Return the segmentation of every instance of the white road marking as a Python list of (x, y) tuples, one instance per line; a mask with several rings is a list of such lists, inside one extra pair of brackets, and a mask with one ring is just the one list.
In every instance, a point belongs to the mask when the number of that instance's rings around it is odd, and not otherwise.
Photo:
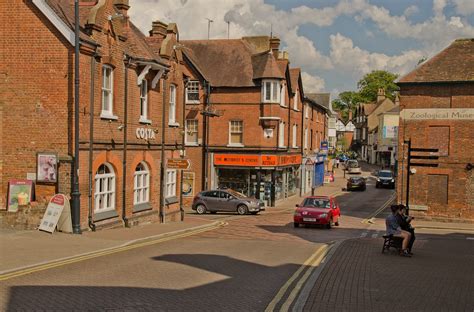
[(466, 237), (467, 240), (474, 240), (474, 237)]
[(372, 233), (372, 238), (377, 238), (378, 234), (379, 233), (374, 233), (373, 235)]
[(367, 236), (369, 234), (366, 232), (362, 232), (364, 233), (361, 233), (360, 237), (362, 238)]

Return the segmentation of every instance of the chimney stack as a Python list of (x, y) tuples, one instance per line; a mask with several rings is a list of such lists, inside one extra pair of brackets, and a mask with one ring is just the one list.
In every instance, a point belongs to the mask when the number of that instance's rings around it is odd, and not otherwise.
[(150, 36), (155, 37), (159, 37), (163, 39), (166, 37), (168, 25), (160, 21), (153, 21), (152, 24), (152, 30), (150, 30)]
[(117, 9), (119, 12), (120, 15), (121, 13), (124, 17), (128, 17), (127, 12), (130, 7), (129, 2), (129, 0), (114, 0), (113, 4)]
[(351, 121), (352, 121), (353, 114), (352, 109), (349, 109), (348, 118), (348, 122)]
[(379, 88), (378, 90), (377, 99), (377, 103), (381, 102), (381, 101), (385, 100), (386, 96), (385, 95), (385, 90), (383, 88)]
[(270, 47), (271, 51), (276, 59), (278, 59), (279, 53), (280, 39), (276, 37), (271, 37), (270, 40)]

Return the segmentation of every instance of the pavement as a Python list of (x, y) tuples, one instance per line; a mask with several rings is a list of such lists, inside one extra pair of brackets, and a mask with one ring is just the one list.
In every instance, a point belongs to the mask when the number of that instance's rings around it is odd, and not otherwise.
[[(300, 293), (293, 310), (344, 311), (378, 311), (393, 307), (389, 310), (419, 310), (434, 311), (439, 310), (474, 311), (474, 297), (467, 299), (474, 291), (474, 224), (438, 222), (417, 220), (416, 227), (420, 229), (448, 230), (437, 239), (421, 239), (415, 243), (416, 255), (409, 259), (387, 254), (381, 255), (382, 239), (366, 237), (335, 242), (329, 245), (328, 251), (319, 266), (313, 273)], [(41, 267), (47, 268), (59, 263), (115, 251), (135, 245), (193, 235), (197, 233), (214, 229), (225, 225), (225, 221), (206, 219), (187, 211), (184, 221), (163, 224), (151, 223), (128, 228), (107, 229), (75, 235), (57, 232), (51, 234), (39, 231), (0, 230), (0, 280), (9, 278), (20, 272)], [(334, 182), (315, 189), (315, 195), (337, 195), (342, 192), (346, 182), (342, 170), (337, 169)], [(296, 196), (279, 202), (275, 208), (268, 208), (265, 213), (277, 213), (283, 210), (292, 209), (303, 198)], [(370, 225), (369, 229), (384, 230), (383, 219), (364, 220)], [(469, 234), (473, 239), (453, 239), (464, 232)], [(415, 301), (424, 309), (414, 309), (409, 305)], [(374, 168), (364, 165), (363, 169), (371, 172)], [(408, 298), (402, 302), (398, 297)], [(458, 285), (454, 280), (463, 282)], [(392, 296), (395, 288), (397, 295)]]

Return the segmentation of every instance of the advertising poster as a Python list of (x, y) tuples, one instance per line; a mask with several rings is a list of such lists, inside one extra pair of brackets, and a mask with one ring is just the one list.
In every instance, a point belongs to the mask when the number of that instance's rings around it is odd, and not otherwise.
[(40, 230), (52, 233), (55, 231), (56, 227), (64, 232), (72, 233), (72, 224), (70, 212), (69, 201), (65, 195), (61, 194), (57, 194), (52, 197), (48, 205), (40, 224), (39, 229)]
[(194, 182), (195, 176), (194, 172), (183, 172), (183, 197), (193, 197), (194, 195)]
[(55, 153), (50, 153), (44, 152), (46, 153), (37, 153), (37, 183), (57, 183), (57, 163), (58, 165), (57, 156)]
[(9, 181), (8, 198), (8, 211), (14, 212), (18, 211), (18, 207), (28, 205), (31, 201), (32, 192), (33, 188), (33, 183), (31, 180), (21, 179), (13, 179)]

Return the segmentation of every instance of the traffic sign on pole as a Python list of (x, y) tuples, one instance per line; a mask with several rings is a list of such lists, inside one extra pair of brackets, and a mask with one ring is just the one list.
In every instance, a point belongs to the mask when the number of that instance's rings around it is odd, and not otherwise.
[(170, 169), (176, 169), (185, 170), (189, 169), (191, 164), (189, 159), (168, 159), (167, 162), (167, 168)]

